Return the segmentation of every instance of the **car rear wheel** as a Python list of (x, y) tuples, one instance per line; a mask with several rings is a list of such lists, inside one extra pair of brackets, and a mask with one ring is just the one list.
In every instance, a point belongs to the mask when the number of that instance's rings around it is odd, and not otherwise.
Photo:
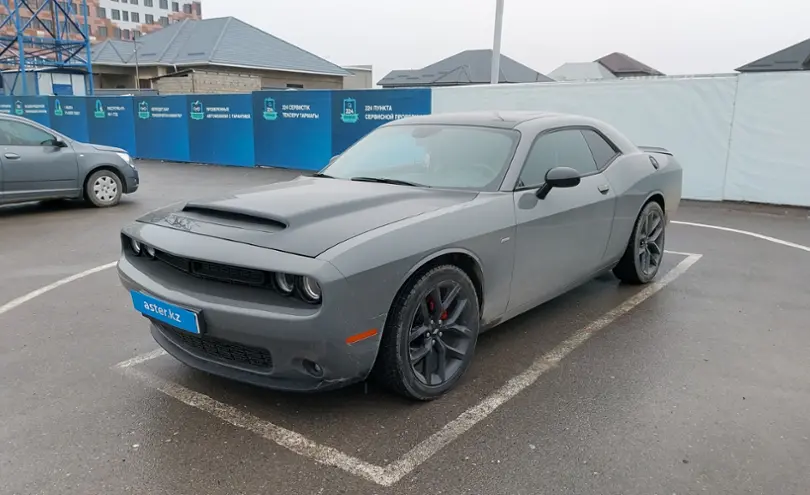
[(85, 186), (85, 198), (93, 205), (97, 207), (109, 207), (117, 205), (120, 201), (122, 194), (122, 184), (120, 179), (114, 172), (107, 170), (101, 170), (92, 174), (88, 179)]
[(374, 378), (393, 391), (412, 399), (425, 401), (435, 399), (452, 389), (465, 373), (472, 360), (479, 332), (480, 317), (478, 299), (474, 285), (464, 271), (454, 265), (443, 265), (431, 269), (408, 284), (396, 299), (384, 331), (381, 346), (373, 374)]
[(663, 259), (665, 238), (666, 220), (665, 214), (661, 206), (656, 201), (650, 201), (642, 210), (637, 219), (630, 241), (622, 258), (613, 271), (616, 276), (624, 282), (634, 284), (645, 284), (651, 282), (657, 274)]

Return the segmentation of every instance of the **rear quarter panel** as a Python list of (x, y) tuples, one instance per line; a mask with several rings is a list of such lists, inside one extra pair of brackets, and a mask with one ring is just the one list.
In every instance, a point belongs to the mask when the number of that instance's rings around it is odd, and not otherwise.
[(682, 168), (672, 156), (660, 153), (653, 154), (660, 166), (656, 171), (647, 152), (636, 151), (622, 156), (609, 166), (605, 172), (607, 178), (616, 194), (617, 199), (614, 226), (609, 243), (607, 254), (608, 258), (615, 261), (621, 257), (625, 250), (640, 210), (649, 199), (656, 194), (660, 194), (664, 197), (665, 209), (668, 219), (674, 214), (680, 204), (682, 183)]
[(376, 312), (368, 317), (381, 316), (388, 312), (400, 288), (419, 268), (439, 256), (450, 253), (465, 253), (479, 262), (483, 289), (482, 322), (486, 324), (501, 317), (507, 307), (514, 260), (514, 239), (515, 217), (512, 193), (481, 193), (471, 201), (385, 226), (358, 236), (328, 250), (318, 257), (332, 263), (347, 279), (361, 310)]

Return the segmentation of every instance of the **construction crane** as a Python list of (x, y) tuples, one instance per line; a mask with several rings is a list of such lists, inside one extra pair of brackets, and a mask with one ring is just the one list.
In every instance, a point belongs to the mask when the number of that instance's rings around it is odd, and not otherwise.
[(0, 13), (5, 8), (6, 17), (0, 24), (0, 69), (9, 72), (16, 72), (11, 92), (15, 93), (18, 81), (21, 85), (21, 94), (26, 95), (33, 93), (25, 73), (46, 69), (61, 70), (80, 70), (86, 74), (85, 84), (87, 94), (92, 94), (93, 88), (91, 57), (90, 34), (88, 27), (88, 9), (87, 0), (0, 0)]

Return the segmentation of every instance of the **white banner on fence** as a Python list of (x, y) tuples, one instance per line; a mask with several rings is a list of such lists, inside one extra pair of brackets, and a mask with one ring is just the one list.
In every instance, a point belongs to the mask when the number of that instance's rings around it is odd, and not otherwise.
[(475, 86), (433, 89), (433, 113), (476, 110), (536, 110), (572, 113), (601, 119), (611, 124), (623, 132), (638, 145), (662, 146), (674, 152), (684, 168), (683, 197), (689, 199), (722, 200), (731, 130), (737, 77), (721, 76), (670, 78), (651, 78), (569, 83), (504, 84), (492, 86)]
[(724, 199), (765, 203), (810, 206), (810, 72), (784, 72), (760, 74), (744, 74), (740, 75)]

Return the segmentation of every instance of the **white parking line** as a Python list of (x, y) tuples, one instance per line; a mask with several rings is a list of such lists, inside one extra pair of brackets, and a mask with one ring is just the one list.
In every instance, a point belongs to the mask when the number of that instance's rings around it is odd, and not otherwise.
[(61, 286), (99, 272), (116, 266), (117, 261), (95, 267), (73, 275), (59, 280), (53, 283), (31, 292), (0, 306), (0, 315), (1, 315), (21, 305)]
[(665, 253), (668, 254), (687, 257), (692, 255), (694, 253), (679, 252), (677, 251), (665, 250)]
[(635, 295), (578, 331), (546, 354), (535, 360), (529, 368), (508, 382), (477, 405), (470, 408), (430, 437), (419, 444), (399, 459), (386, 467), (386, 480), (391, 484), (401, 479), (445, 446), (467, 431), (513, 397), (532, 384), (542, 375), (554, 367), (571, 352), (583, 344), (592, 336), (658, 292), (683, 274), (703, 256), (699, 254), (691, 254), (658, 280), (647, 286)]
[(696, 263), (702, 256), (701, 254), (667, 252), (671, 254), (680, 254), (687, 257), (658, 280), (648, 285), (629, 299), (579, 330), (548, 353), (536, 359), (527, 370), (511, 379), (503, 386), (463, 413), (398, 459), (385, 466), (371, 464), (329, 447), (318, 444), (298, 433), (278, 426), (209, 397), (135, 368), (135, 366), (165, 354), (161, 349), (118, 363), (115, 368), (188, 405), (213, 415), (228, 423), (255, 433), (291, 451), (325, 465), (333, 466), (383, 486), (391, 486), (399, 481), (443, 448), (455, 440), (533, 383), (591, 337), (674, 281)]
[(167, 395), (195, 408), (208, 413), (234, 426), (248, 430), (293, 452), (323, 464), (337, 467), (352, 474), (376, 483), (385, 484), (380, 482), (387, 480), (384, 468), (360, 460), (331, 447), (320, 445), (298, 433), (284, 428), (216, 400), (208, 396), (131, 367), (123, 368), (125, 374), (139, 379)]
[(126, 369), (167, 354), (167, 352), (161, 348), (159, 348), (149, 352), (132, 358), (117, 364), (114, 368), (122, 369)]
[(682, 225), (705, 228), (734, 233), (749, 236), (777, 244), (805, 251), (810, 253), (810, 246), (807, 246), (800, 244), (749, 231), (714, 225), (673, 220), (671, 223)]

